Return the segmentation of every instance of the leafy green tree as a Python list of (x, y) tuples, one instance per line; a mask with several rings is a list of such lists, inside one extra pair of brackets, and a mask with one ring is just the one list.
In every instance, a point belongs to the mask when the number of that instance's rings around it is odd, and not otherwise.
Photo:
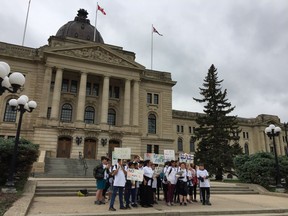
[(204, 163), (210, 174), (215, 175), (216, 180), (222, 180), (224, 172), (232, 172), (234, 166), (233, 159), (237, 154), (242, 154), (242, 149), (238, 142), (239, 138), (238, 134), (240, 132), (236, 116), (228, 116), (234, 109), (228, 101), (227, 96), (227, 90), (222, 91), (221, 84), (224, 80), (218, 80), (218, 76), (217, 69), (212, 64), (204, 80), (203, 87), (198, 89), (203, 97), (200, 99), (192, 98), (199, 103), (204, 103), (204, 110), (205, 115), (201, 115), (195, 120), (199, 127), (196, 130), (195, 135), (199, 141), (195, 156), (195, 160), (198, 162)]

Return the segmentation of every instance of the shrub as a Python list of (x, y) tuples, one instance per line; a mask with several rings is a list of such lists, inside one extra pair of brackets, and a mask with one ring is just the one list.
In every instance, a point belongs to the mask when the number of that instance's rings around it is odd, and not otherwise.
[[(270, 153), (261, 152), (251, 155), (242, 155), (238, 156), (234, 159), (235, 169), (236, 172), (240, 181), (247, 183), (252, 183), (259, 184), (267, 188), (271, 183), (274, 184), (275, 182), (276, 171), (275, 164), (275, 160), (274, 155)], [(285, 178), (287, 183), (288, 165), (288, 161), (287, 157), (283, 156), (278, 156), (279, 160), (280, 178)]]
[[(19, 184), (21, 180), (22, 181), (26, 181), (29, 176), (33, 164), (37, 159), (39, 146), (34, 144), (29, 141), (21, 138), (18, 147), (18, 151), (16, 159), (16, 163), (14, 179), (15, 179), (16, 187), (24, 184)], [(1, 172), (0, 181), (0, 185), (4, 185), (7, 180), (9, 173), (10, 166), (14, 151), (14, 139), (5, 139), (1, 138), (0, 141), (0, 174)]]

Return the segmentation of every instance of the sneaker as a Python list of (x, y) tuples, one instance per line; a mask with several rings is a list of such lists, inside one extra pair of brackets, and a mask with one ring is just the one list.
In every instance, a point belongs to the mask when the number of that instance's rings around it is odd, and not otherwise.
[(192, 203), (192, 201), (191, 200), (187, 200), (188, 203)]
[(169, 202), (168, 201), (167, 206), (171, 206), (171, 203)]
[(158, 203), (155, 199), (154, 204), (158, 204)]
[(121, 210), (126, 210), (127, 208), (123, 206), (124, 207), (120, 207)]
[(101, 205), (101, 201), (98, 200), (93, 202), (95, 203), (93, 204), (97, 205)]
[(111, 208), (110, 206), (109, 211), (116, 211), (116, 209), (112, 207)]
[(184, 206), (187, 206), (187, 203), (184, 203)]
[(127, 209), (131, 209), (131, 208), (128, 204), (125, 208)]
[(105, 204), (105, 201), (102, 200), (101, 202), (100, 200), (100, 204)]
[(182, 202), (180, 202), (180, 206), (182, 206)]
[(132, 207), (137, 207), (139, 206), (135, 203), (131, 204)]
[(192, 202), (199, 202), (195, 199), (193, 199)]

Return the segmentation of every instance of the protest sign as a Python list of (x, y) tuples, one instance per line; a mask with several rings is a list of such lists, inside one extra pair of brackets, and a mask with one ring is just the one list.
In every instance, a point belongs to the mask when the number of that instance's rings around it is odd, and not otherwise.
[(155, 154), (154, 153), (152, 162), (155, 164), (164, 164), (165, 158), (164, 160), (164, 155), (162, 154)]
[(114, 157), (118, 159), (131, 159), (131, 148), (114, 148)]
[(163, 171), (164, 167), (163, 167), (157, 166), (159, 167), (155, 167), (154, 174), (157, 175), (158, 175)]
[(181, 153), (180, 155), (179, 153), (179, 162), (192, 163), (194, 158), (194, 155), (189, 154), (185, 153)]
[(164, 150), (164, 158), (166, 161), (175, 160), (175, 154), (174, 150)]
[(144, 172), (143, 170), (131, 169), (127, 169), (127, 180), (138, 181), (142, 182), (143, 180), (143, 176)]
[(144, 161), (147, 160), (153, 161), (154, 153), (144, 153)]
[(118, 163), (118, 158), (115, 157), (114, 150), (112, 153), (112, 165), (114, 165)]

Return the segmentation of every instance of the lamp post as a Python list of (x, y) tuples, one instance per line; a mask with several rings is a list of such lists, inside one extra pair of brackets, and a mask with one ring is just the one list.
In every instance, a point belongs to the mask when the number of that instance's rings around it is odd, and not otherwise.
[(284, 149), (286, 149), (285, 153), (287, 157), (288, 155), (288, 146), (287, 133), (288, 123), (284, 123), (283, 125), (285, 130), (285, 138), (286, 148)]
[(16, 93), (24, 84), (25, 83), (25, 79), (24, 75), (18, 72), (15, 72), (10, 74), (10, 66), (5, 62), (0, 61), (0, 97), (6, 90), (12, 93)]
[(15, 140), (13, 155), (10, 166), (8, 179), (6, 183), (6, 185), (8, 188), (9, 192), (16, 192), (14, 181), (14, 175), (16, 167), (16, 162), (18, 147), (20, 135), (22, 121), (23, 115), (26, 112), (31, 112), (37, 107), (37, 103), (34, 101), (28, 101), (29, 99), (26, 95), (22, 95), (17, 99), (18, 100), (14, 99), (9, 100), (9, 104), (12, 108), (14, 110), (18, 110), (20, 114), (18, 123), (17, 128)]
[(276, 192), (283, 192), (283, 186), (281, 184), (280, 178), (280, 174), (278, 158), (276, 146), (275, 139), (275, 137), (279, 136), (280, 132), (281, 132), (281, 128), (279, 127), (275, 127), (275, 125), (271, 124), (270, 123), (269, 127), (266, 127), (265, 132), (267, 136), (271, 139), (272, 137), (274, 152), (275, 157), (276, 171)]

